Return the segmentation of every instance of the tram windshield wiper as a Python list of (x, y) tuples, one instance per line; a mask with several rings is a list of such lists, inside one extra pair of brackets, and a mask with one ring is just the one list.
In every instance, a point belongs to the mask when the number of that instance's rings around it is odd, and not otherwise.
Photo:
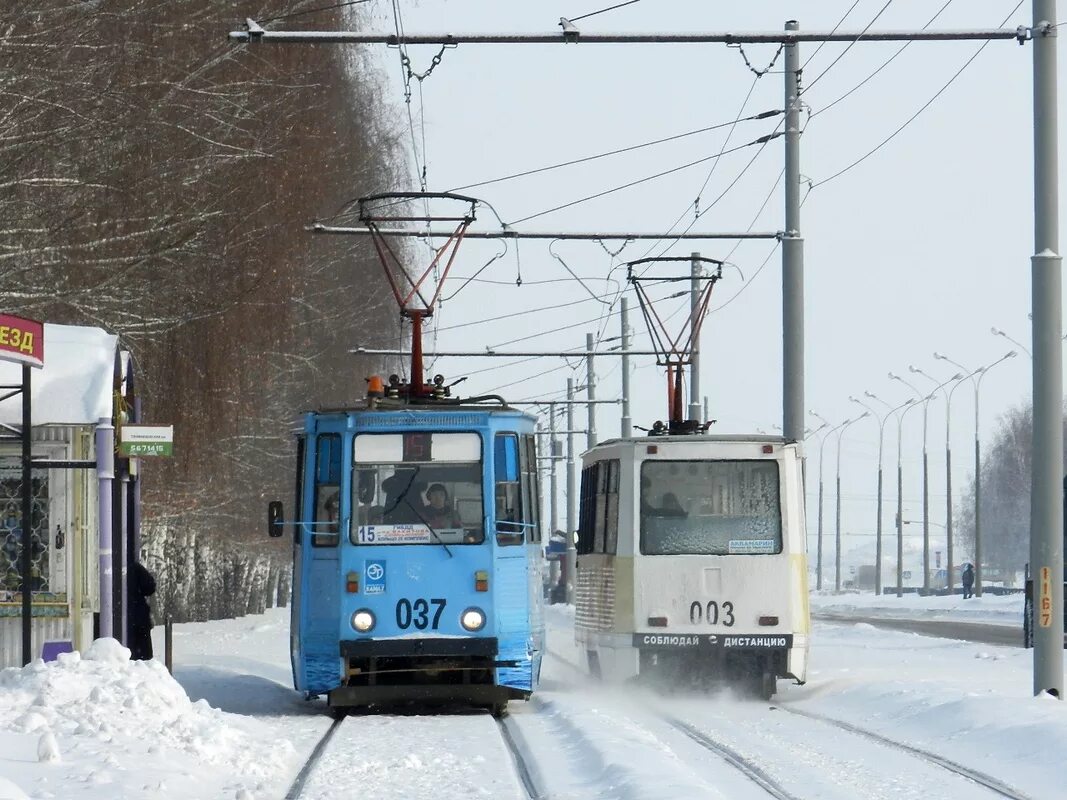
[(454, 556), (453, 555), (447, 544), (441, 538), (434, 528), (423, 516), (423, 515), (408, 502), (409, 506), (420, 521), (424, 525), (428, 528), (430, 532), (437, 541), (443, 547), (450, 558)]

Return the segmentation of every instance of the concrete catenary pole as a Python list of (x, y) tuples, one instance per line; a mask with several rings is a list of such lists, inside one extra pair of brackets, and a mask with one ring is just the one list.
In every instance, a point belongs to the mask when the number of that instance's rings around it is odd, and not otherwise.
[(1062, 263), (1058, 239), (1057, 40), (1055, 0), (1033, 0), (1034, 87), (1034, 143), (1035, 241), (1032, 262), (1033, 411), (1030, 564), (1034, 582), (1034, 694), (1047, 693), (1063, 699), (1064, 678), (1063, 539), (1062, 474), (1063, 465), (1062, 410), (1063, 397), (1061, 321), (1062, 305)]
[(576, 582), (576, 559), (575, 534), (577, 526), (576, 503), (576, 468), (574, 434), (574, 405), (575, 395), (573, 378), (568, 378), (567, 383), (567, 451), (566, 486), (567, 507), (566, 518), (567, 523), (566, 592), (567, 602), (573, 605)]
[(628, 298), (622, 297), (620, 301), (620, 320), (621, 324), (622, 374), (622, 414), (620, 428), (620, 433), (623, 438), (631, 437), (632, 433), (632, 421), (630, 401), (630, 365), (631, 333), (629, 326), (629, 307)]
[[(587, 408), (588, 419), (587, 440), (587, 449), (591, 449), (597, 443), (596, 420), (595, 412), (596, 406), (596, 382), (593, 353), (595, 344), (593, 334), (589, 333), (586, 336), (586, 355), (587, 378), (586, 392), (588, 401)], [(568, 429), (574, 427), (569, 424)]]
[[(800, 93), (799, 89), (800, 67), (799, 44), (787, 44), (784, 49), (785, 65), (785, 228), (782, 239), (783, 365), (783, 435), (789, 441), (801, 441), (804, 436), (804, 318), (803, 241), (800, 223)], [(786, 31), (795, 31), (800, 27), (794, 19), (786, 23)]]
[[(690, 399), (688, 413), (688, 420), (701, 420), (700, 367), (700, 350), (699, 337), (694, 334), (692, 344), (690, 379)], [(690, 331), (697, 331), (699, 326), (698, 311), (700, 298), (702, 269), (700, 259), (702, 255), (698, 252), (693, 252), (691, 256), (690, 323)]]

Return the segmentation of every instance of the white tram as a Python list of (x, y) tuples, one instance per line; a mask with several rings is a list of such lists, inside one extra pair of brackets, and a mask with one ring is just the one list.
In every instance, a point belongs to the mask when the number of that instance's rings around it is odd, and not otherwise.
[(615, 681), (650, 675), (672, 683), (722, 681), (758, 691), (765, 699), (774, 695), (778, 677), (805, 682), (810, 628), (801, 455), (799, 445), (774, 436), (699, 435), (652, 436), (604, 441), (584, 454), (579, 525), (575, 632), (579, 648), (586, 652), (590, 673)]

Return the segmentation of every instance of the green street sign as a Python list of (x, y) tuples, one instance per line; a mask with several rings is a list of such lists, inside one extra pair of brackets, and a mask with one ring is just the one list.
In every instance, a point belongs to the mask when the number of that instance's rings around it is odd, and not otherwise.
[(159, 426), (132, 424), (122, 425), (119, 447), (119, 454), (126, 457), (151, 457), (156, 456), (169, 457), (173, 455), (173, 426)]

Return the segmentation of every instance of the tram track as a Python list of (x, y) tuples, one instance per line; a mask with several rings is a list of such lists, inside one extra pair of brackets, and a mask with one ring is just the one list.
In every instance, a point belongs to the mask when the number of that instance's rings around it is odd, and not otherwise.
[[(770, 708), (826, 725), (927, 763), (977, 785), (999, 797), (1015, 800), (1034, 800), (1031, 795), (1026, 794), (993, 776), (959, 763), (939, 754), (902, 742), (845, 721), (807, 710), (795, 708), (788, 704), (772, 703)], [(710, 735), (695, 724), (646, 706), (650, 713), (686, 736), (692, 741), (712, 752), (765, 790), (773, 797), (783, 800), (800, 800), (797, 796), (782, 786), (757, 764), (747, 759), (734, 749)], [(571, 660), (550, 652), (552, 658), (583, 676), (586, 672)]]
[(895, 740), (844, 721), (805, 710), (793, 708), (785, 705), (775, 704), (772, 708), (822, 723), (868, 739), (895, 750), (907, 753), (946, 770), (983, 787), (1002, 797), (1012, 800), (1034, 800), (1030, 797), (992, 776), (960, 764), (937, 754)]
[(548, 796), (540, 790), (541, 779), (539, 773), (527, 758), (528, 749), (523, 743), (522, 735), (509, 716), (494, 719), (504, 743), (511, 757), (516, 774), (528, 800), (547, 800)]
[[(643, 703), (642, 707), (657, 719), (684, 735), (691, 741), (718, 757), (776, 800), (801, 800), (798, 796), (790, 792), (762, 769), (757, 763), (745, 757), (729, 746), (686, 722)], [(555, 653), (546, 651), (548, 655), (582, 675), (587, 675), (578, 665)]]
[(337, 717), (332, 723), (315, 746), (310, 755), (302, 767), (285, 795), (285, 800), (299, 800), (305, 785), (313, 770), (334, 735), (344, 721), (345, 717)]

